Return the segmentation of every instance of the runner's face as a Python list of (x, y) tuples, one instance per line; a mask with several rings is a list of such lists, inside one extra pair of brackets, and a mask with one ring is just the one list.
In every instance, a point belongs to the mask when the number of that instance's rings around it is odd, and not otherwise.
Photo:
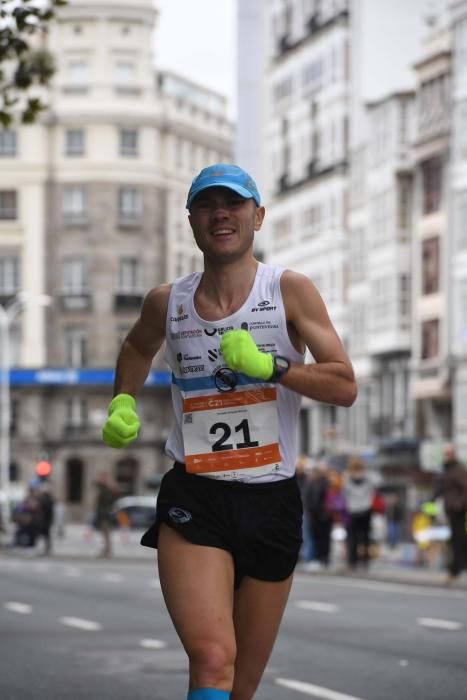
[(205, 256), (213, 258), (220, 262), (235, 260), (252, 248), (255, 231), (260, 229), (264, 216), (264, 207), (257, 207), (253, 199), (246, 199), (226, 187), (213, 187), (203, 191), (194, 199), (190, 211), (189, 219), (194, 235), (196, 243)]

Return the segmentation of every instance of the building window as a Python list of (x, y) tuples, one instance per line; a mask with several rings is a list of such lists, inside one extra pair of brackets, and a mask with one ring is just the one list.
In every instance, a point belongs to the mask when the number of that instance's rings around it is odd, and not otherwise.
[(66, 418), (66, 427), (73, 429), (86, 427), (88, 415), (86, 398), (78, 397), (71, 397), (66, 400), (66, 408), (65, 412)]
[(84, 155), (85, 145), (85, 134), (83, 129), (67, 129), (65, 135), (65, 152), (67, 156), (80, 156)]
[(88, 85), (89, 79), (89, 67), (87, 62), (82, 60), (73, 60), (68, 63), (68, 79), (72, 86), (80, 87), (84, 87)]
[(400, 176), (398, 180), (398, 223), (400, 236), (404, 239), (408, 238), (408, 232), (410, 228), (412, 211), (412, 176)]
[(0, 190), (0, 220), (17, 220), (17, 192), (14, 190)]
[(286, 215), (276, 220), (272, 226), (272, 241), (275, 251), (290, 246), (291, 242), (292, 226), (292, 221), (291, 216)]
[(86, 292), (88, 288), (87, 271), (86, 261), (80, 257), (71, 257), (64, 259), (62, 268), (63, 276), (63, 293), (68, 294), (82, 294)]
[(15, 131), (10, 129), (0, 129), (0, 157), (8, 157), (15, 156), (17, 152), (17, 136)]
[(426, 161), (421, 165), (422, 173), (423, 201), (423, 214), (428, 214), (439, 211), (441, 203), (442, 181), (442, 164), (441, 159), (438, 155)]
[(422, 246), (422, 294), (433, 294), (439, 290), (440, 261), (439, 258), (439, 237), (424, 240)]
[(125, 187), (119, 189), (119, 218), (120, 224), (127, 225), (136, 225), (141, 223), (143, 211), (143, 198), (142, 193), (139, 189), (130, 187)]
[(82, 186), (72, 186), (64, 189), (62, 195), (62, 211), (65, 224), (73, 225), (86, 223), (87, 215), (87, 204), (86, 189)]
[(436, 358), (439, 353), (439, 322), (438, 318), (422, 322), (422, 344), (421, 355), (422, 359), (427, 359)]
[(467, 248), (467, 191), (463, 191), (456, 198), (457, 205), (456, 210), (455, 223), (456, 231), (457, 247), (459, 250), (463, 250)]
[(399, 308), (400, 314), (402, 318), (402, 323), (405, 327), (409, 322), (411, 297), (410, 296), (410, 276), (406, 274), (401, 274), (399, 277), (399, 291), (400, 295), (399, 300)]
[(67, 367), (83, 367), (87, 366), (87, 334), (84, 329), (74, 327), (65, 329), (64, 335), (65, 345), (65, 363)]
[(19, 420), (20, 404), (18, 397), (12, 397), (11, 401), (10, 414), (10, 434), (15, 437), (18, 433)]
[(120, 131), (120, 155), (133, 157), (138, 155), (138, 131), (135, 129), (131, 129), (121, 128)]
[(119, 262), (117, 289), (119, 293), (140, 293), (142, 288), (141, 279), (141, 263), (139, 259), (131, 257), (129, 258), (122, 258)]
[(371, 241), (372, 247), (378, 247), (386, 245), (390, 242), (391, 224), (391, 208), (392, 190), (387, 191), (374, 194), (371, 200)]
[(349, 274), (351, 283), (357, 283), (364, 280), (366, 276), (367, 258), (366, 231), (362, 228), (351, 230), (350, 235), (350, 259)]
[(118, 490), (121, 495), (128, 495), (136, 493), (139, 479), (139, 464), (134, 458), (125, 458), (116, 463), (116, 481), (118, 486)]
[(115, 65), (114, 73), (115, 77), (115, 81), (117, 85), (128, 86), (132, 86), (135, 79), (135, 66), (133, 62), (123, 61), (118, 61)]
[(81, 459), (75, 458), (69, 458), (66, 463), (65, 475), (66, 493), (66, 503), (81, 503), (83, 496), (84, 470), (84, 465)]
[(2, 256), (0, 259), (0, 294), (4, 296), (15, 295), (20, 288), (20, 269), (19, 258), (16, 256)]

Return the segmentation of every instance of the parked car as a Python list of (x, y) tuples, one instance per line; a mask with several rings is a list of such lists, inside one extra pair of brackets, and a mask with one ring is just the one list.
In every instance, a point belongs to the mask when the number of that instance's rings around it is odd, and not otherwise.
[(112, 507), (111, 512), (113, 518), (116, 526), (124, 526), (136, 529), (143, 529), (149, 527), (154, 521), (156, 510), (156, 496), (126, 496), (116, 500)]

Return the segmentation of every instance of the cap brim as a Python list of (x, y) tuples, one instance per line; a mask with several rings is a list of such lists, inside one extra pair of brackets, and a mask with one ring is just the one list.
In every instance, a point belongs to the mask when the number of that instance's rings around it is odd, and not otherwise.
[(189, 209), (192, 203), (196, 196), (205, 190), (214, 187), (222, 187), (231, 190), (235, 192), (241, 196), (246, 199), (255, 199), (255, 202), (260, 206), (258, 202), (252, 193), (248, 190), (240, 185), (236, 184), (237, 183), (227, 184), (222, 181), (213, 181), (208, 184), (191, 193), (188, 199), (186, 204), (186, 208)]

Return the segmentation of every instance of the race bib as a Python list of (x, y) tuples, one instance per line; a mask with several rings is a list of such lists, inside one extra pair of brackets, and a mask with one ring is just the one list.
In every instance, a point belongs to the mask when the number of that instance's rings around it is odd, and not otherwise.
[(250, 476), (267, 474), (279, 469), (281, 457), (279, 452), (277, 402), (276, 388), (272, 387), (187, 398), (183, 400), (183, 431), (186, 472), (227, 479), (242, 478), (247, 472)]

